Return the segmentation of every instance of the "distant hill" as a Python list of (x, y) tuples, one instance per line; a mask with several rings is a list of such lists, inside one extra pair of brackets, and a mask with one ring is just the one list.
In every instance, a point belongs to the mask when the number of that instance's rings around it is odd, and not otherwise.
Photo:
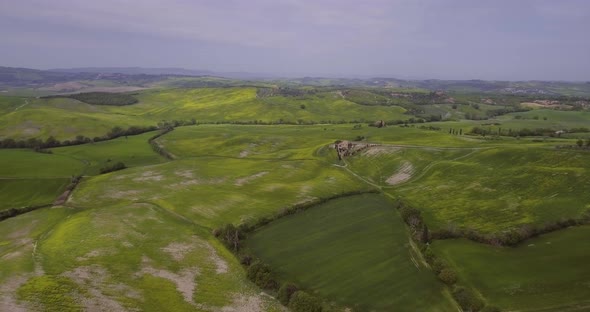
[(116, 73), (130, 75), (136, 75), (140, 74), (151, 75), (170, 75), (193, 76), (211, 76), (215, 73), (205, 70), (195, 70), (180, 68), (153, 68), (131, 67), (84, 67), (80, 68), (63, 68), (49, 69), (48, 71), (64, 73), (85, 73), (108, 74), (114, 74)]
[(147, 75), (163, 75), (186, 76), (194, 76), (198, 77), (205, 76), (211, 76), (227, 78), (242, 79), (263, 79), (276, 78), (276, 76), (258, 73), (240, 72), (216, 72), (208, 70), (197, 70), (181, 68), (154, 68), (132, 67), (84, 67), (80, 68), (64, 68), (50, 69), (49, 71), (65, 73), (86, 73), (109, 74), (113, 74), (117, 73), (121, 74), (134, 75), (142, 74)]
[[(40, 87), (67, 82), (97, 80), (108, 80), (124, 85), (143, 86), (150, 83), (163, 80), (170, 76), (181, 77), (200, 77), (204, 79), (211, 77), (218, 77), (241, 80), (271, 82), (278, 85), (295, 86), (332, 86), (355, 87), (387, 87), (430, 90), (435, 91), (439, 90), (452, 92), (471, 93), (497, 93), (523, 95), (559, 95), (585, 97), (590, 97), (590, 82), (540, 81), (496, 81), (474, 80), (411, 80), (392, 78), (326, 78), (322, 77), (280, 78), (268, 75), (243, 72), (216, 72), (205, 70), (195, 70), (180, 68), (105, 67), (63, 68), (47, 70), (40, 70), (24, 68), (0, 67), (0, 86), (9, 87)], [(189, 87), (191, 82), (182, 82)]]
[(0, 67), (0, 85), (19, 87), (34, 85), (57, 83), (75, 80), (80, 80), (93, 79), (96, 74), (84, 73), (63, 73), (41, 70), (22, 68)]

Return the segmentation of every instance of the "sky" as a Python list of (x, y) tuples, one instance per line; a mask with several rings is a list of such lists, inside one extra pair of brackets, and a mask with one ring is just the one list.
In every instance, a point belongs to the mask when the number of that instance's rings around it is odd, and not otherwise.
[(590, 81), (590, 1), (582, 0), (223, 0), (0, 0), (0, 66), (23, 67), (43, 69), (81, 67), (177, 67), (225, 72), (248, 72), (290, 77), (316, 76), (337, 77), (389, 77), (413, 79), (557, 80)]

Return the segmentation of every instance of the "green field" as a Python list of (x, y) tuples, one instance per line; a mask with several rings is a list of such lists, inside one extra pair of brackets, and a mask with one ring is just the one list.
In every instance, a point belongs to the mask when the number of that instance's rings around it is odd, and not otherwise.
[(92, 105), (68, 98), (53, 98), (45, 99), (21, 98), (22, 106), (17, 110), (14, 103), (20, 102), (13, 97), (0, 101), (0, 112), (4, 112), (0, 117), (0, 138), (26, 139), (32, 137), (44, 139), (52, 135), (60, 140), (71, 139), (80, 134), (91, 138), (104, 135), (115, 126), (123, 127), (155, 125), (162, 120), (189, 120), (194, 119), (199, 122), (248, 122), (259, 121), (267, 123), (288, 123), (357, 121), (362, 122), (370, 122), (380, 119), (389, 120), (410, 118), (402, 113), (406, 110), (396, 106), (386, 107), (380, 106), (368, 107), (344, 100), (333, 92), (323, 93), (304, 98), (295, 98), (278, 96), (259, 98), (255, 88), (237, 88), (167, 89), (142, 91), (135, 95), (139, 100), (138, 104), (118, 107), (114, 106)]
[(230, 222), (243, 222), (271, 214), (284, 207), (355, 190), (369, 189), (363, 183), (335, 167), (327, 167), (321, 161), (309, 160), (277, 161), (273, 160), (249, 160), (206, 157), (129, 169), (104, 175), (83, 181), (71, 199), (72, 204), (87, 207), (96, 207), (124, 202), (146, 202), (158, 205), (192, 220), (200, 225), (215, 227)]
[(70, 179), (66, 178), (58, 179), (0, 179), (0, 210), (11, 208), (16, 208), (28, 206), (46, 205), (54, 202), (60, 194), (64, 191), (66, 186), (70, 183)]
[[(249, 252), (267, 262), (283, 281), (291, 281), (333, 306), (330, 311), (458, 311), (451, 294), (456, 287), (443, 284), (420, 254), (426, 244), (409, 239), (416, 236), (410, 218), (406, 226), (395, 207), (395, 199), (418, 210), (431, 235), (470, 229), (486, 238), (580, 217), (590, 211), (590, 150), (576, 147), (577, 138), (589, 136), (583, 129), (557, 137), (497, 136), (498, 131), (545, 128), (548, 132), (590, 126), (590, 112), (537, 109), (477, 121), (496, 109), (516, 109), (520, 102), (536, 100), (535, 96), (452, 92), (441, 97), (425, 89), (401, 89), (398, 84), (352, 87), (338, 79), (310, 79), (311, 86), (299, 80), (250, 82), (207, 77), (163, 79), (132, 95), (139, 102), (124, 106), (92, 105), (68, 98), (0, 97), (0, 140), (54, 137), (62, 141), (80, 136), (101, 137), (116, 127), (161, 125), (159, 131), (170, 130), (162, 121), (185, 121), (155, 140), (155, 149), (163, 149), (173, 157), (163, 158), (148, 142), (158, 131), (85, 144), (51, 148), (37, 152), (31, 149), (0, 149), (0, 210), (7, 216), (10, 208), (52, 204), (77, 175), (83, 178), (63, 206), (42, 208), (0, 221), (0, 311), (250, 311), (285, 311), (271, 290), (260, 290), (249, 280), (240, 260), (213, 234), (226, 225), (254, 224), (264, 218), (272, 218), (291, 209), (347, 193), (382, 192), (333, 199), (259, 228), (245, 240)], [(529, 239), (512, 248), (491, 247), (462, 239), (431, 241), (431, 248), (457, 272), (459, 285), (475, 290), (488, 304), (510, 311), (534, 311), (589, 310), (590, 298), (587, 243), (590, 233), (585, 225)], [(334, 143), (340, 140), (355, 142), (362, 150), (339, 161)], [(369, 127), (374, 120), (411, 120), (416, 123)], [(127, 169), (103, 174), (99, 171), (121, 161)], [(490, 130), (491, 136), (466, 135), (474, 126)], [(434, 116), (446, 122), (420, 122)], [(462, 129), (461, 135), (448, 133)]]
[(247, 248), (278, 271), (282, 279), (293, 282), (325, 298), (338, 304), (352, 307), (356, 311), (449, 311), (454, 308), (444, 293), (442, 284), (435, 279), (433, 274), (420, 263), (420, 259), (409, 246), (409, 240), (403, 223), (389, 200), (380, 195), (371, 194), (335, 199), (306, 211), (292, 216), (282, 218), (257, 231), (246, 240)]
[(99, 169), (107, 166), (113, 163), (122, 162), (128, 167), (134, 167), (160, 163), (164, 162), (164, 158), (154, 152), (148, 142), (148, 139), (158, 133), (154, 131), (134, 136), (122, 137), (112, 140), (88, 144), (56, 148), (51, 149), (53, 154), (67, 157), (78, 160), (84, 163), (85, 167), (81, 173), (85, 175), (95, 175), (99, 173)]
[(418, 177), (390, 192), (405, 200), (411, 206), (421, 210), (426, 221), (432, 229), (455, 227), (472, 229), (489, 234), (500, 232), (525, 224), (533, 224), (540, 225), (565, 218), (577, 218), (589, 209), (590, 195), (586, 190), (590, 185), (590, 178), (588, 171), (589, 153), (581, 151), (522, 147), (506, 147), (476, 150), (460, 159), (440, 159), (423, 172), (418, 172)]
[(5, 178), (68, 178), (81, 172), (84, 167), (84, 162), (67, 156), (32, 152), (32, 150), (18, 149), (5, 149), (0, 151), (0, 163), (4, 164), (0, 168), (0, 177)]
[(492, 247), (464, 240), (453, 240), (437, 241), (432, 244), (433, 250), (448, 260), (458, 272), (460, 281), (474, 288), (489, 302), (506, 311), (586, 311), (590, 308), (589, 291), (590, 268), (587, 263), (590, 256), (590, 227), (585, 227), (572, 228), (548, 234), (529, 240), (515, 248)]

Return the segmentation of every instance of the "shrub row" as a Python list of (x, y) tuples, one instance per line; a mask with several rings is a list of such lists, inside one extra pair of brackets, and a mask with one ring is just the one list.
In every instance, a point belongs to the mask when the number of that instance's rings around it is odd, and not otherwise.
[[(46, 204), (16, 208), (12, 208), (0, 211), (0, 221), (26, 213), (38, 209), (52, 206), (51, 202), (50, 204)], [(66, 188), (66, 192), (71, 192), (78, 185), (82, 178), (81, 176), (73, 176), (70, 183)]]
[(464, 238), (481, 243), (499, 246), (514, 246), (526, 240), (540, 235), (578, 225), (590, 224), (590, 210), (578, 218), (566, 218), (559, 220), (545, 223), (544, 225), (536, 225), (526, 224), (514, 229), (495, 234), (486, 235), (471, 229), (463, 229), (452, 227), (445, 229), (434, 231), (430, 234), (431, 239), (441, 239)]
[(399, 200), (397, 206), (401, 216), (410, 229), (412, 239), (419, 245), (425, 260), (430, 266), (440, 281), (451, 287), (454, 300), (460, 305), (463, 311), (497, 311), (497, 308), (490, 306), (485, 306), (485, 302), (470, 289), (462, 287), (457, 285), (458, 279), (457, 273), (453, 269), (447, 262), (439, 257), (430, 249), (429, 245), (430, 239), (435, 239), (435, 235), (430, 235), (428, 228), (424, 222), (419, 210), (405, 205)]
[(50, 204), (46, 204), (42, 205), (30, 206), (18, 208), (12, 208), (5, 210), (0, 211), (0, 221), (2, 221), (9, 218), (32, 211), (40, 208), (49, 207), (52, 205)]
[(155, 135), (148, 139), (148, 142), (153, 150), (165, 158), (171, 160), (175, 157), (171, 154), (156, 142), (156, 139), (162, 136), (167, 133), (171, 132), (174, 128), (175, 127), (169, 126), (164, 128), (163, 129), (160, 133), (159, 133)]
[(155, 126), (142, 127), (132, 126), (127, 129), (124, 129), (120, 127), (113, 127), (105, 136), (90, 138), (85, 136), (79, 135), (73, 140), (68, 140), (60, 141), (51, 136), (44, 141), (37, 138), (32, 138), (25, 140), (15, 140), (10, 138), (6, 138), (0, 141), (0, 148), (30, 148), (39, 151), (49, 148), (68, 146), (104, 141), (113, 139), (124, 136), (141, 134), (147, 132), (159, 129)]
[(322, 300), (298, 288), (294, 283), (290, 282), (279, 283), (276, 276), (268, 265), (259, 260), (257, 260), (247, 265), (247, 277), (259, 287), (275, 294), (280, 303), (290, 308), (291, 311), (298, 312), (320, 312), (325, 311)]
[(96, 92), (88, 92), (84, 93), (80, 93), (67, 95), (62, 95), (46, 96), (42, 98), (70, 98), (75, 99), (82, 102), (95, 105), (101, 105), (120, 106), (131, 105), (139, 102), (138, 100), (130, 94), (122, 93)]
[(123, 162), (118, 162), (109, 166), (106, 166), (102, 168), (100, 168), (100, 174), (103, 174), (120, 170), (127, 168)]

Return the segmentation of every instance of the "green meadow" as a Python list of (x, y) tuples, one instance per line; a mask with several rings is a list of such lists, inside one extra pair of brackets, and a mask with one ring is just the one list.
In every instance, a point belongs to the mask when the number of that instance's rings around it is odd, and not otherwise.
[(66, 186), (70, 183), (70, 179), (59, 178), (57, 179), (0, 179), (0, 210), (11, 208), (16, 208), (28, 206), (47, 205), (53, 203), (58, 196), (64, 191)]
[[(114, 126), (122, 127), (155, 125), (162, 120), (189, 120), (194, 119), (199, 122), (248, 122), (259, 121), (267, 123), (346, 122), (354, 121), (371, 122), (376, 119), (392, 120), (397, 119), (408, 119), (403, 108), (395, 106), (381, 107), (382, 106), (368, 107), (344, 100), (334, 92), (321, 93), (302, 98), (295, 98), (283, 96), (258, 97), (256, 88), (235, 87), (231, 88), (171, 89), (146, 90), (133, 94), (140, 102), (134, 105), (120, 106), (92, 105), (69, 98), (52, 98), (44, 99), (1, 97), (6, 99), (0, 102), (0, 138), (7, 137), (18, 139), (55, 137), (60, 140), (72, 139), (78, 135), (92, 137), (105, 135)], [(19, 101), (24, 105), (17, 110), (15, 106)]]
[(281, 279), (294, 283), (340, 305), (348, 306), (356, 311), (449, 311), (455, 309), (444, 293), (444, 287), (422, 263), (420, 258), (410, 246), (406, 228), (389, 199), (381, 195), (367, 194), (335, 199), (295, 215), (282, 218), (255, 232), (246, 240), (247, 248), (277, 271)]
[(160, 163), (164, 162), (164, 158), (154, 152), (147, 141), (158, 132), (154, 131), (138, 135), (124, 137), (120, 137), (116, 139), (88, 144), (55, 148), (51, 149), (52, 154), (67, 157), (80, 161), (85, 165), (81, 173), (85, 175), (94, 175), (98, 174), (100, 169), (113, 163), (122, 162), (128, 167), (135, 167)]
[(388, 191), (402, 198), (411, 206), (421, 210), (426, 221), (432, 229), (442, 229), (455, 227), (473, 229), (483, 233), (491, 234), (507, 230), (525, 224), (540, 225), (565, 218), (577, 218), (589, 210), (590, 194), (586, 191), (590, 186), (590, 178), (588, 171), (589, 153), (575, 150), (562, 150), (528, 147), (498, 147), (473, 151), (459, 159), (455, 158), (439, 159), (408, 183)]
[(590, 290), (590, 268), (587, 261), (590, 256), (589, 226), (584, 226), (564, 230), (544, 235), (527, 241), (515, 248), (492, 247), (464, 240), (453, 240), (435, 241), (432, 245), (433, 250), (449, 261), (458, 273), (460, 281), (473, 288), (487, 301), (505, 311), (586, 311), (590, 306), (589, 296)]
[[(176, 78), (153, 84), (153, 88), (129, 93), (138, 103), (124, 106), (92, 105), (69, 98), (0, 97), (0, 139), (23, 140), (53, 136), (62, 141), (80, 136), (103, 136), (115, 127), (155, 126), (164, 121), (192, 121), (196, 124), (178, 126), (155, 140), (156, 145), (173, 156), (168, 159), (155, 152), (148, 141), (161, 130), (98, 142), (46, 149), (38, 153), (31, 149), (0, 149), (0, 210), (39, 205), (49, 206), (0, 221), (0, 311), (285, 311), (272, 291), (262, 291), (247, 278), (246, 267), (214, 234), (222, 226), (252, 224), (287, 210), (351, 192), (380, 192), (333, 199), (258, 228), (245, 239), (247, 251), (267, 262), (283, 281), (293, 282), (337, 311), (457, 311), (450, 286), (443, 284), (423, 259), (420, 246), (395, 208), (396, 199), (418, 210), (429, 230), (469, 229), (485, 235), (500, 234), (519, 228), (579, 218), (590, 210), (590, 151), (575, 146), (582, 132), (565, 134), (561, 137), (522, 137), (465, 135), (474, 127), (498, 131), (545, 128), (555, 130), (590, 127), (590, 113), (541, 109), (512, 113), (484, 120), (465, 120), (469, 117), (483, 118), (489, 111), (518, 105), (519, 99), (489, 94), (500, 105), (482, 101), (489, 95), (451, 94), (457, 101), (475, 104), (431, 103), (418, 105), (402, 97), (388, 97), (391, 92), (413, 92), (419, 97), (430, 95), (426, 90), (369, 87), (347, 93), (335, 86), (314, 87), (292, 82), (285, 88), (270, 82), (245, 83), (214, 78)], [(429, 247), (457, 273), (459, 285), (472, 289), (488, 304), (509, 311), (552, 311), (589, 309), (587, 226), (577, 226), (526, 240), (513, 248), (485, 245), (462, 239), (432, 241)], [(369, 127), (376, 120), (415, 120), (435, 115), (449, 121)], [(362, 150), (339, 161), (333, 144), (340, 139), (357, 143)], [(62, 206), (51, 206), (76, 176), (83, 178)], [(100, 170), (120, 162), (128, 168), (104, 174)], [(329, 85), (337, 80), (317, 79), (317, 85)], [(449, 129), (462, 130), (462, 135), (449, 133)]]

